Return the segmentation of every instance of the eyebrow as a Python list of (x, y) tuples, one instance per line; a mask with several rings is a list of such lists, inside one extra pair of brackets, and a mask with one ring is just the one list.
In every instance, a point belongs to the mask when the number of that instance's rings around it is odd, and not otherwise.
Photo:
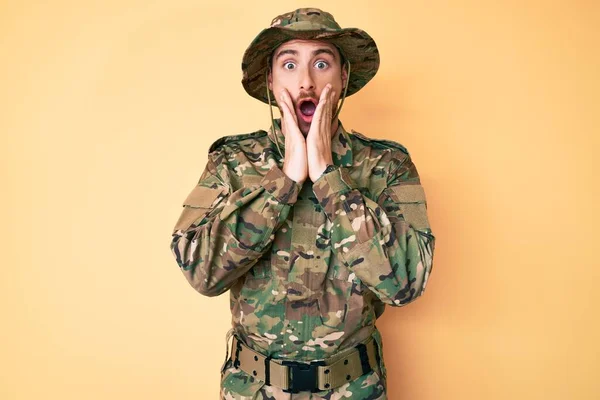
[[(314, 57), (320, 54), (327, 54), (331, 55), (334, 60), (336, 60), (336, 57), (334, 53), (330, 49), (324, 48), (320, 48), (318, 49), (313, 51), (312, 53), (312, 57)], [(297, 51), (292, 49), (286, 49), (282, 50), (276, 55), (275, 60), (276, 61), (282, 56), (286, 54), (290, 54), (295, 56), (299, 55)]]

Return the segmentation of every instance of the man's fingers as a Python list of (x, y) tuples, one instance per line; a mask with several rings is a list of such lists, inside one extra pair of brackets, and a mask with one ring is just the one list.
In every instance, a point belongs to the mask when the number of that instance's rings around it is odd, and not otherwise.
[(331, 94), (330, 107), (330, 112), (333, 116), (333, 111), (336, 105), (336, 103), (335, 98), (336, 94), (335, 90), (332, 90)]
[(291, 99), (284, 89), (281, 93), (281, 102), (280, 107), (282, 114), (282, 128), (284, 133), (292, 135), (298, 135), (302, 136), (299, 128), (296, 114), (294, 110), (290, 104)]
[(317, 122), (320, 122), (322, 119), (323, 115), (323, 111), (325, 107), (326, 102), (325, 100), (321, 100), (317, 106), (315, 112), (314, 111), (313, 123), (316, 119)]
[(290, 112), (288, 107), (286, 103), (282, 101), (280, 105), (281, 110), (283, 115), (282, 115), (284, 119), (286, 119), (290, 117)]
[(323, 90), (320, 96), (319, 102), (314, 113), (313, 122), (316, 118), (317, 122), (321, 122), (323, 119), (323, 111), (326, 106), (328, 103), (327, 99), (330, 89), (329, 83)]
[(321, 94), (320, 98), (320, 102), (326, 99), (327, 97), (330, 93), (331, 89), (331, 85), (329, 84), (327, 84)]
[(287, 103), (283, 97), (283, 93), (281, 99), (280, 103), (282, 113), (285, 114), (284, 117), (290, 117), (290, 112), (289, 107)]
[(326, 99), (327, 99), (325, 104), (324, 105), (323, 115), (322, 122), (323, 130), (324, 128), (326, 132), (330, 127), (332, 118), (332, 114), (331, 112), (333, 105), (333, 98), (334, 90), (330, 87), (327, 94)]
[(286, 89), (281, 90), (281, 95), (282, 101), (286, 106), (288, 117), (295, 121), (296, 125), (298, 125), (297, 117), (295, 111), (291, 111), (295, 108), (293, 107), (293, 103), (289, 94)]
[(282, 125), (287, 128), (285, 130), (287, 133), (290, 129), (293, 130), (298, 130), (298, 126), (296, 120), (293, 115), (296, 115), (290, 111), (288, 105), (284, 103), (283, 102), (281, 106), (282, 108), (282, 114), (283, 112), (282, 118), (283, 122)]
[(331, 124), (332, 123), (334, 110), (336, 106), (335, 96), (336, 94), (335, 90), (332, 90), (331, 94), (330, 103), (330, 107), (328, 107), (329, 121), (327, 121)]

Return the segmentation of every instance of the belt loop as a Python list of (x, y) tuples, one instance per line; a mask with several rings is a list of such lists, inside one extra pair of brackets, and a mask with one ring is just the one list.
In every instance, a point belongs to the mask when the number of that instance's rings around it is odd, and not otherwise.
[(239, 368), (240, 364), (239, 354), (242, 350), (242, 343), (240, 339), (236, 337), (236, 341), (235, 358), (233, 365), (235, 368)]
[(269, 356), (267, 356), (264, 361), (265, 375), (265, 383), (266, 385), (270, 385), (270, 367), (271, 357)]
[(363, 375), (369, 372), (371, 369), (369, 362), (369, 359), (367, 351), (366, 345), (362, 343), (358, 343), (356, 347), (359, 353)]

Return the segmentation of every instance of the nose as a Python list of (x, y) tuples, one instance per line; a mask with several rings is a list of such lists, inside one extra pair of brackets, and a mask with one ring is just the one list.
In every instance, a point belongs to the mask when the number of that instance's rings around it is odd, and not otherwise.
[(315, 89), (314, 79), (313, 79), (310, 68), (303, 69), (303, 72), (301, 73), (300, 82), (300, 89), (304, 91), (314, 91)]

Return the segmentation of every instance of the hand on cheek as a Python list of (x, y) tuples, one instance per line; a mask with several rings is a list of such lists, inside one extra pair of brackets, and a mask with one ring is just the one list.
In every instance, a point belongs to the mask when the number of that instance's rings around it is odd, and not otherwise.
[(282, 115), (281, 125), (283, 133), (285, 137), (285, 150), (283, 172), (293, 180), (299, 183), (304, 182), (308, 175), (308, 170), (305, 139), (298, 126), (297, 118), (291, 97), (285, 88), (280, 92), (279, 102)]
[(309, 170), (309, 177), (314, 183), (322, 174), (328, 164), (333, 164), (331, 148), (332, 116), (335, 92), (332, 88), (331, 84), (327, 84), (321, 94), (318, 105), (315, 112), (307, 138), (307, 150)]

